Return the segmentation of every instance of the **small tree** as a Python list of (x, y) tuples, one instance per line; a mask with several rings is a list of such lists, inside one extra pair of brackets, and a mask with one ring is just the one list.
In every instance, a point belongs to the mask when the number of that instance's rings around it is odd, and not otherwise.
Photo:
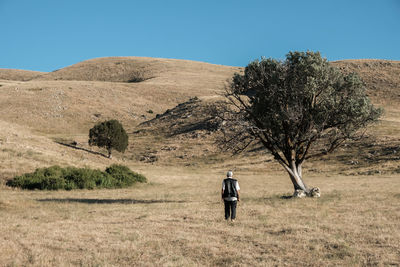
[[(360, 129), (377, 120), (381, 113), (380, 109), (375, 109), (366, 95), (363, 83), (358, 74), (352, 74), (345, 76), (321, 57), (319, 52), (289, 52), (285, 61), (279, 61), (272, 59), (265, 59), (253, 61), (245, 68), (244, 74), (235, 74), (226, 94), (229, 104), (220, 106), (219, 113), (222, 114), (224, 135), (222, 139), (223, 147), (231, 149), (235, 152), (239, 152), (255, 141), (261, 143), (263, 147), (271, 152), (274, 157), (288, 173), (293, 184), (295, 190), (304, 190), (305, 194), (310, 194), (310, 188), (304, 183), (302, 173), (302, 165), (306, 159), (322, 155), (331, 152), (346, 140), (357, 137)], [(310, 148), (317, 143), (318, 150), (311, 153)]]
[(110, 121), (105, 121), (98, 124), (93, 127), (89, 132), (89, 145), (91, 146), (95, 145), (99, 147), (103, 147), (107, 149), (108, 153), (108, 157), (111, 158), (111, 150), (114, 149), (120, 152), (124, 152), (128, 145), (128, 136), (122, 125), (119, 121), (115, 120), (108, 120)]

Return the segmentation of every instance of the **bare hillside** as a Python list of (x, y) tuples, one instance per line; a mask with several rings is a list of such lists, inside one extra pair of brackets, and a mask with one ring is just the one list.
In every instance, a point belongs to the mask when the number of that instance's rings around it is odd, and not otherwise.
[[(338, 150), (335, 154), (320, 159), (324, 166), (326, 161), (330, 162), (332, 168), (348, 174), (368, 173), (369, 174), (386, 172), (391, 173), (399, 171), (396, 162), (400, 157), (400, 149), (396, 149), (400, 144), (400, 111), (398, 107), (400, 103), (400, 62), (395, 62), (367, 60), (359, 61), (344, 61), (332, 63), (345, 72), (358, 72), (365, 82), (369, 95), (375, 104), (385, 109), (384, 117), (377, 125), (373, 125), (367, 132), (367, 137), (364, 141), (350, 144)], [(207, 106), (219, 98), (211, 97), (205, 97), (198, 99), (194, 99), (180, 104), (151, 120), (140, 125), (141, 130), (135, 133), (138, 136), (149, 135), (164, 136), (172, 143), (173, 151), (167, 155), (160, 146), (158, 150), (151, 153), (142, 152), (148, 158), (160, 160), (168, 160), (168, 155), (174, 158), (182, 158), (183, 154), (188, 161), (198, 162), (209, 157), (218, 151), (212, 142), (219, 133), (219, 126), (211, 115), (207, 115)], [(246, 152), (247, 157), (253, 154), (253, 161), (257, 158), (258, 152), (254, 154)], [(181, 143), (193, 144), (191, 146), (185, 146)], [(199, 149), (199, 144), (203, 144), (202, 149)], [(158, 143), (154, 140), (153, 147)], [(331, 169), (325, 165), (325, 169)], [(319, 171), (317, 167), (312, 169)], [(253, 146), (253, 150), (258, 148)]]
[[(356, 72), (361, 76), (365, 83), (368, 95), (376, 105), (381, 106), (386, 109), (386, 118), (389, 116), (396, 116), (397, 108), (400, 103), (400, 62), (395, 61), (373, 60), (349, 60), (333, 62), (331, 63), (345, 73)], [(180, 133), (187, 133), (195, 130), (204, 129), (205, 122), (213, 118), (208, 118), (205, 109), (208, 103), (214, 102), (219, 95), (210, 96), (199, 99), (191, 99), (190, 101), (181, 103), (172, 109), (168, 109), (164, 114), (161, 114), (155, 118), (142, 124), (142, 126), (147, 127), (154, 126), (162, 132), (171, 136)]]
[[(5, 132), (2, 140), (11, 140), (6, 136), (15, 136), (20, 131), (26, 131), (32, 135), (32, 142), (38, 138), (42, 140), (34, 150), (43, 150), (43, 157), (53, 158), (52, 153), (60, 147), (53, 140), (77, 141), (82, 149), (92, 149), (87, 146), (88, 131), (96, 122), (116, 118), (122, 122), (130, 135), (130, 145), (123, 158), (133, 163), (179, 164), (190, 165), (201, 162), (207, 163), (220, 162), (221, 156), (213, 142), (216, 131), (212, 119), (207, 116), (206, 107), (218, 98), (233, 73), (242, 71), (242, 68), (221, 66), (198, 62), (166, 59), (130, 58), (103, 58), (90, 60), (50, 73), (44, 74), (29, 81), (22, 81), (11, 75), (0, 81), (0, 120), (5, 127), (15, 127), (15, 132)], [(392, 148), (400, 144), (400, 93), (400, 62), (376, 60), (352, 60), (331, 62), (345, 72), (357, 71), (365, 81), (368, 91), (374, 103), (385, 108), (385, 114), (380, 124), (368, 130), (369, 144), (358, 144), (344, 148), (331, 157), (348, 173), (367, 172), (370, 165), (377, 168), (386, 164), (385, 170), (396, 171), (395, 160), (400, 157), (400, 150)], [(86, 152), (68, 147), (62, 147), (66, 155), (71, 157), (65, 164), (77, 164), (82, 153)], [(6, 153), (11, 159), (20, 153), (24, 153), (21, 147), (8, 148), (15, 152)], [(258, 161), (258, 152), (241, 161), (254, 163)], [(23, 171), (11, 164), (6, 173)], [(43, 159), (33, 160), (32, 167), (42, 165)], [(94, 162), (86, 164), (97, 166), (96, 155), (92, 155)], [(379, 164), (373, 165), (370, 158), (378, 158)], [(335, 163), (329, 159), (331, 167), (335, 169)], [(30, 143), (28, 137), (24, 142)], [(49, 146), (46, 142), (54, 143)]]
[(46, 74), (45, 72), (31, 71), (24, 70), (8, 69), (0, 69), (0, 80), (4, 80), (23, 81), (27, 81), (42, 75)]
[(375, 103), (385, 105), (397, 105), (400, 101), (400, 61), (378, 60), (368, 60), (347, 60), (332, 62), (333, 65), (337, 67), (345, 73), (356, 72), (362, 77), (367, 87), (370, 96)]
[(101, 58), (83, 62), (54, 72), (43, 75), (34, 80), (26, 82), (0, 82), (0, 118), (5, 121), (18, 123), (43, 133), (60, 134), (73, 134), (86, 133), (91, 126), (98, 121), (113, 118), (118, 118), (129, 128), (153, 117), (156, 113), (160, 113), (194, 96), (201, 96), (214, 95), (223, 90), (227, 80), (235, 72), (240, 71), (240, 68), (221, 66), (198, 62), (179, 60), (143, 58)]
[(41, 76), (36, 79), (41, 80), (63, 80), (86, 81), (100, 81), (117, 82), (134, 83), (152, 79), (168, 83), (190, 79), (193, 84), (199, 82), (202, 84), (208, 80), (214, 82), (219, 79), (226, 80), (227, 74), (229, 75), (234, 71), (239, 71), (240, 68), (231, 67), (186, 60), (166, 59), (135, 57), (111, 57), (107, 58), (99, 58), (85, 61)]
[(102, 168), (110, 162), (105, 158), (89, 151), (74, 149), (58, 144), (48, 137), (34, 133), (25, 127), (12, 123), (5, 122), (0, 119), (0, 160), (1, 164), (0, 179), (0, 184), (6, 179), (11, 178), (16, 175), (21, 173), (30, 171), (37, 168), (59, 164), (60, 165), (81, 166), (81, 167), (90, 166)]

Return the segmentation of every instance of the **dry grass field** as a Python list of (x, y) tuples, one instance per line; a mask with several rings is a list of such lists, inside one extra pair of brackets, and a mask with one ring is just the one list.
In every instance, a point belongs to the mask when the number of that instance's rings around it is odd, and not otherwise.
[[(255, 151), (233, 157), (217, 150), (213, 142), (215, 134), (209, 130), (203, 107), (218, 98), (230, 76), (241, 69), (189, 61), (142, 58), (105, 58), (86, 61), (51, 73), (0, 70), (0, 266), (236, 266), (400, 266), (400, 76), (400, 62), (369, 60), (342, 61), (333, 63), (345, 72), (356, 71), (363, 77), (372, 101), (386, 110), (380, 123), (369, 128), (364, 141), (347, 144), (335, 153), (305, 164), (304, 175), (307, 184), (321, 188), (322, 196), (318, 199), (290, 199), (292, 188), (289, 178), (268, 154)], [(27, 191), (5, 187), (5, 181), (17, 175), (51, 165), (86, 167), (103, 169), (113, 163), (123, 164), (147, 176), (149, 182), (125, 189), (60, 191)], [(103, 157), (104, 150), (87, 146), (88, 131), (96, 122), (114, 118), (120, 120), (129, 133), (130, 145), (125, 154), (115, 153), (112, 160)], [(241, 201), (238, 207), (238, 220), (234, 223), (225, 222), (220, 194), (221, 183), (227, 169), (232, 169), (241, 186)], [(72, 141), (78, 142), (77, 148), (61, 145)]]
[(142, 172), (148, 176), (150, 183), (128, 189), (88, 191), (29, 192), (2, 188), (0, 199), (1, 230), (0, 249), (0, 262), (5, 266), (67, 266), (72, 265), (95, 266), (196, 266), (200, 265), (213, 266), (383, 266), (400, 266), (399, 193), (400, 180), (398, 176), (390, 175), (372, 176), (308, 175), (307, 182), (320, 186), (323, 193), (323, 198), (293, 200), (283, 198), (290, 193), (289, 179), (280, 172), (266, 170), (257, 172), (235, 171), (242, 188), (242, 199), (238, 207), (238, 220), (234, 223), (227, 223), (223, 218), (223, 205), (219, 197), (219, 188), (226, 168), (205, 168), (199, 169), (151, 167), (142, 167)]

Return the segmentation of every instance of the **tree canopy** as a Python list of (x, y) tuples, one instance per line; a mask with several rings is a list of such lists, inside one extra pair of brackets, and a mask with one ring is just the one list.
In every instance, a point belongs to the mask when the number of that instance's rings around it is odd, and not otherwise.
[(128, 145), (128, 136), (125, 130), (120, 122), (116, 120), (108, 120), (110, 121), (105, 121), (98, 124), (93, 127), (89, 132), (89, 146), (95, 145), (99, 147), (103, 147), (107, 149), (109, 154), (108, 155), (111, 159), (111, 150), (114, 149), (120, 152), (124, 152)]
[[(236, 151), (241, 151), (254, 141), (260, 142), (288, 172), (294, 186), (295, 190), (300, 189), (309, 192), (309, 188), (303, 183), (301, 167), (303, 162), (309, 158), (332, 152), (346, 140), (359, 136), (359, 131), (379, 118), (381, 110), (374, 107), (367, 96), (364, 84), (360, 77), (355, 73), (345, 75), (335, 68), (317, 52), (289, 52), (284, 61), (263, 58), (252, 62), (246, 66), (243, 74), (235, 74), (226, 94), (230, 104), (223, 109), (224, 129), (223, 145)], [(318, 142), (318, 153), (310, 153), (310, 147)]]

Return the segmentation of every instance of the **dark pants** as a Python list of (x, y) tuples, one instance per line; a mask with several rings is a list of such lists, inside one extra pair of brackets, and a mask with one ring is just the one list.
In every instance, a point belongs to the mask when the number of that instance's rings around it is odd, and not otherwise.
[(237, 201), (228, 201), (224, 200), (225, 208), (225, 219), (228, 220), (230, 216), (232, 220), (236, 218), (236, 211)]

